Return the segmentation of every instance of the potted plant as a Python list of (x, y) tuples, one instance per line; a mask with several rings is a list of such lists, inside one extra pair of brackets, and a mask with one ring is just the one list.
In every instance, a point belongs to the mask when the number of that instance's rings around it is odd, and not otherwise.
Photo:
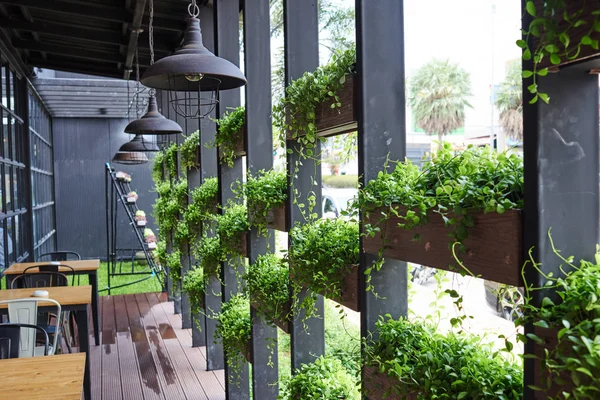
[(181, 253), (178, 249), (171, 252), (166, 255), (166, 264), (169, 270), (169, 273), (174, 283), (175, 282), (179, 282), (181, 278), (182, 265), (181, 262)]
[(247, 253), (247, 241), (246, 234), (249, 228), (247, 208), (242, 204), (237, 204), (230, 202), (227, 206), (223, 208), (223, 214), (215, 216), (216, 224), (215, 231), (221, 242), (221, 247), (225, 255), (230, 258), (239, 257), (244, 257)]
[(240, 367), (245, 360), (251, 363), (251, 348), (250, 344), (251, 336), (251, 322), (250, 307), (248, 298), (241, 294), (237, 294), (232, 296), (229, 301), (222, 303), (221, 310), (217, 317), (217, 324), (215, 334), (215, 339), (220, 339), (223, 346), (223, 350), (228, 362), (230, 369), (229, 379), (232, 384), (239, 383), (240, 377)]
[(131, 204), (136, 202), (138, 198), (138, 196), (136, 192), (134, 191), (130, 191), (126, 196), (127, 203), (129, 203)]
[(116, 173), (116, 179), (121, 182), (125, 182), (127, 183), (131, 182), (131, 176), (125, 172), (119, 171), (117, 172)]
[(197, 238), (201, 233), (201, 224), (211, 219), (217, 214), (218, 202), (218, 178), (208, 178), (199, 186), (194, 189), (190, 192), (190, 200), (186, 210), (183, 212), (182, 217), (186, 222), (192, 238)]
[(243, 184), (239, 194), (246, 199), (248, 209), (249, 225), (258, 229), (259, 233), (266, 234), (266, 229), (270, 228), (282, 231), (286, 231), (285, 207), (285, 203), (287, 199), (287, 177), (285, 173), (272, 170), (266, 171), (261, 169), (255, 177), (249, 175), (247, 181)]
[(506, 358), (493, 349), (491, 345), (486, 345), (480, 337), (467, 334), (439, 333), (437, 326), (426, 322), (412, 321), (402, 318), (398, 320), (381, 317), (377, 324), (377, 330), (374, 339), (367, 340), (365, 346), (365, 378), (363, 382), (363, 390), (369, 398), (404, 399), (414, 399), (423, 400), (436, 398), (443, 399), (523, 399), (523, 376), (522, 367), (518, 361)]
[(205, 234), (194, 246), (193, 250), (195, 257), (199, 260), (199, 264), (206, 277), (211, 276), (220, 278), (220, 264), (226, 259), (222, 251), (220, 238), (216, 236), (210, 237)]
[(364, 252), (396, 259), (448, 270), (460, 270), (458, 259), (470, 273), (488, 280), (522, 287), (521, 268), (523, 262), (522, 239), (522, 221), (520, 210), (523, 205), (524, 183), (522, 159), (515, 155), (496, 152), (488, 148), (469, 147), (464, 151), (455, 153), (450, 144), (444, 143), (431, 160), (425, 163), (422, 170), (408, 162), (398, 162), (392, 172), (381, 171), (376, 179), (369, 182), (359, 194), (359, 205), (364, 212)]
[(283, 386), (282, 392), (280, 398), (284, 400), (297, 400), (312, 399), (335, 400), (341, 399), (350, 400), (360, 400), (361, 396), (357, 382), (357, 377), (352, 375), (345, 369), (340, 361), (334, 358), (321, 356), (312, 363), (308, 364), (303, 364)]
[(194, 315), (198, 315), (204, 311), (205, 304), (204, 300), (205, 288), (205, 277), (203, 269), (199, 266), (195, 266), (184, 275), (182, 283), (182, 289), (188, 296), (191, 310)]
[(247, 274), (245, 275), (244, 279), (252, 307), (263, 316), (265, 320), (276, 325), (285, 332), (289, 334), (290, 307), (289, 284), (289, 268), (286, 261), (279, 258), (274, 254), (271, 253), (258, 256), (254, 262), (249, 265)]
[(146, 226), (147, 223), (146, 216), (145, 212), (141, 210), (137, 210), (135, 215), (135, 219), (137, 226), (142, 227)]
[(194, 168), (199, 168), (200, 162), (200, 138), (199, 131), (195, 131), (195, 132), (187, 136), (184, 142), (180, 144), (179, 149), (181, 168), (188, 170)]
[(245, 107), (239, 107), (232, 110), (228, 110), (222, 118), (215, 121), (218, 126), (218, 131), (215, 137), (215, 140), (207, 145), (209, 147), (218, 148), (219, 164), (227, 165), (231, 168), (234, 164), (234, 161), (236, 157), (245, 155)]
[[(290, 248), (288, 254), (292, 279), (292, 286), (297, 294), (302, 287), (306, 287), (341, 304), (359, 312), (358, 297), (359, 230), (358, 223), (341, 219), (323, 219), (302, 225), (295, 226), (290, 232)], [(311, 298), (307, 296), (300, 305), (309, 310), (310, 306)]]
[(156, 237), (154, 233), (151, 229), (145, 227), (144, 232), (144, 240), (148, 247), (148, 249), (152, 249), (150, 250), (156, 249), (156, 241), (157, 241)]

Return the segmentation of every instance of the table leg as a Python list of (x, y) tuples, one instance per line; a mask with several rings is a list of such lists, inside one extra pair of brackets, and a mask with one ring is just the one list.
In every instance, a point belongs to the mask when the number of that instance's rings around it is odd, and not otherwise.
[(98, 309), (99, 303), (98, 284), (96, 270), (88, 274), (90, 284), (92, 288), (92, 297), (91, 301), (93, 326), (95, 343), (96, 347), (100, 345), (100, 338), (99, 334), (100, 324), (100, 318)]
[(84, 400), (91, 400), (90, 363), (89, 338), (88, 317), (89, 319), (87, 308), (86, 306), (84, 310), (80, 310), (76, 312), (76, 318), (78, 331), (79, 341), (79, 351), (86, 353), (85, 365), (84, 380)]

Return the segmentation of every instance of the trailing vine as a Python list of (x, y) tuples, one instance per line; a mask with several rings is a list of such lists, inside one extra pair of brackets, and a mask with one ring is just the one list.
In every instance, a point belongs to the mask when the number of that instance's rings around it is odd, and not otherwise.
[(225, 164), (232, 168), (236, 157), (236, 145), (243, 133), (242, 129), (245, 123), (245, 107), (238, 107), (232, 110), (228, 110), (221, 119), (214, 120), (218, 126), (218, 130), (214, 141), (213, 141), (205, 146), (219, 149), (219, 160), (220, 164)]
[[(550, 102), (548, 94), (538, 91), (537, 77), (548, 75), (548, 67), (540, 68), (541, 63), (548, 59), (552, 65), (558, 65), (578, 58), (583, 47), (589, 47), (595, 50), (599, 49), (598, 33), (600, 32), (600, 10), (589, 10), (586, 6), (586, 1), (581, 1), (582, 7), (569, 7), (566, 0), (547, 0), (536, 2), (530, 0), (526, 2), (525, 12), (532, 17), (528, 27), (523, 31), (524, 39), (517, 40), (517, 46), (523, 49), (522, 60), (533, 60), (533, 70), (523, 70), (523, 78), (530, 79), (532, 83), (527, 88), (534, 96), (530, 103), (535, 103), (539, 98), (546, 103)], [(583, 35), (579, 31), (583, 28)], [(539, 9), (537, 5), (542, 5)]]
[(241, 238), (243, 233), (249, 230), (247, 208), (242, 204), (230, 203), (223, 208), (223, 213), (219, 215), (214, 216), (216, 222), (215, 231), (220, 240), (222, 253), (228, 257), (243, 256)]
[(199, 262), (200, 267), (202, 268), (206, 276), (220, 277), (221, 262), (225, 261), (225, 257), (222, 250), (219, 237), (217, 236), (210, 237), (205, 234), (194, 246), (194, 253)]
[(175, 230), (178, 224), (180, 211), (185, 208), (187, 201), (187, 184), (186, 180), (182, 179), (171, 184), (165, 181), (158, 183), (156, 189), (158, 196), (153, 207), (154, 215), (159, 228), (159, 236), (163, 239), (167, 239), (169, 234)]
[(468, 233), (474, 222), (470, 211), (477, 211), (503, 213), (507, 210), (523, 208), (524, 186), (523, 163), (521, 158), (513, 154), (495, 152), (488, 147), (482, 148), (470, 146), (464, 151), (454, 152), (450, 143), (443, 143), (439, 151), (424, 165), (422, 170), (408, 161), (402, 163), (398, 161), (392, 172), (380, 171), (377, 178), (367, 183), (365, 187), (359, 191), (359, 199), (354, 206), (365, 211), (368, 216), (373, 214), (375, 220), (364, 225), (363, 234), (373, 237), (378, 234), (384, 242), (384, 247), (380, 249), (378, 261), (366, 270), (368, 284), (370, 280), (370, 273), (373, 267), (379, 269), (382, 264), (385, 245), (385, 226), (388, 220), (394, 216), (402, 220), (397, 226), (402, 229), (410, 229), (427, 223), (429, 211), (440, 214), (449, 230), (449, 235), (457, 242), (461, 243), (468, 237)]
[(245, 357), (249, 355), (249, 342), (251, 338), (251, 320), (249, 299), (240, 293), (231, 297), (229, 301), (223, 303), (221, 310), (217, 318), (217, 325), (215, 335), (215, 339), (220, 339), (223, 346), (223, 350), (228, 362), (228, 366), (230, 367), (229, 382), (235, 384), (239, 385), (241, 377), (240, 374), (240, 366), (243, 364)]
[(180, 159), (181, 163), (181, 167), (183, 170), (195, 168), (198, 168), (196, 156), (199, 148), (200, 139), (200, 135), (199, 131), (195, 131), (195, 132), (187, 136), (184, 142), (179, 145)]
[(247, 181), (243, 184), (238, 184), (242, 187), (238, 192), (238, 198), (246, 200), (248, 209), (249, 222), (249, 226), (257, 229), (259, 234), (266, 235), (268, 224), (268, 214), (270, 210), (284, 205), (287, 198), (287, 177), (285, 173), (272, 170), (267, 171), (261, 170), (254, 176), (248, 175)]
[(217, 178), (208, 178), (203, 183), (203, 184), (197, 187), (190, 192), (190, 201), (186, 210), (181, 216), (187, 225), (191, 236), (191, 238), (197, 238), (201, 233), (201, 226), (203, 222), (210, 220), (217, 210), (218, 204), (218, 182)]
[(171, 277), (174, 282), (178, 282), (181, 278), (182, 265), (181, 262), (181, 253), (179, 249), (176, 249), (166, 255), (166, 263), (169, 269), (169, 273)]
[(301, 303), (293, 305), (305, 309), (307, 317), (312, 315), (317, 292), (333, 299), (341, 301), (344, 278), (350, 271), (352, 265), (359, 263), (359, 228), (357, 222), (351, 222), (340, 219), (322, 219), (302, 225), (296, 226), (290, 231), (290, 248), (288, 252), (290, 271), (293, 276), (291, 285), (296, 299), (298, 294), (305, 285), (311, 290), (312, 295), (304, 298)]
[(244, 279), (246, 283), (246, 289), (250, 298), (260, 306), (256, 310), (268, 321), (272, 323), (279, 321), (284, 323), (289, 320), (290, 305), (289, 290), (290, 286), (289, 273), (289, 268), (287, 262), (270, 253), (268, 254), (260, 255), (249, 267)]
[(194, 267), (189, 270), (183, 278), (182, 285), (182, 289), (188, 296), (191, 310), (194, 316), (202, 313), (204, 308), (204, 304), (203, 300), (205, 292), (205, 277), (203, 269), (200, 267)]
[[(478, 336), (450, 333), (444, 335), (439, 333), (436, 325), (425, 322), (403, 319), (395, 320), (388, 316), (377, 321), (376, 340), (368, 339), (365, 343), (365, 362), (367, 366), (374, 368), (378, 373), (387, 375), (395, 380), (388, 392), (400, 397), (411, 396), (419, 400), (438, 399), (505, 399), (523, 399), (523, 376), (522, 367), (499, 355)], [(368, 381), (375, 377), (368, 374), (365, 386), (369, 387)]]

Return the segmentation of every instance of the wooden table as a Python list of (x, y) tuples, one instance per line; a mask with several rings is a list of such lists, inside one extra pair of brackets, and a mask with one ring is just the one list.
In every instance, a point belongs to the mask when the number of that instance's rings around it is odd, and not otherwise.
[(82, 391), (86, 358), (86, 354), (81, 353), (50, 356), (0, 360), (0, 380), (1, 384), (0, 399), (55, 400), (80, 400)]
[[(93, 259), (91, 260), (82, 260), (60, 261), (61, 264), (72, 267), (74, 271), (66, 268), (60, 268), (59, 272), (67, 274), (83, 275), (87, 275), (92, 289), (92, 314), (95, 344), (100, 345), (99, 333), (100, 327), (100, 318), (98, 308), (99, 301), (98, 294), (97, 272), (100, 266), (100, 259)], [(6, 277), (6, 287), (10, 288), (12, 282), (15, 277), (24, 273), (25, 269), (32, 267), (43, 265), (50, 265), (50, 262), (35, 262), (31, 263), (15, 263), (3, 272)], [(35, 268), (31, 273), (36, 272)]]
[[(80, 348), (80, 352), (88, 354), (85, 360), (84, 387), (85, 399), (90, 400), (91, 396), (89, 353), (89, 348), (88, 307), (91, 303), (92, 293), (91, 286), (67, 286), (63, 287), (54, 287), (42, 288), (49, 292), (49, 298), (55, 300), (60, 303), (63, 311), (70, 311), (75, 313)], [(0, 301), (27, 298), (31, 297), (31, 294), (37, 289), (30, 288), (28, 289), (20, 289), (0, 290)], [(56, 306), (51, 303), (46, 303), (40, 302), (37, 310), (50, 312), (56, 310)], [(0, 316), (8, 314), (8, 304), (0, 304)], [(1, 378), (0, 380), (0, 394), (3, 389)], [(27, 385), (26, 381), (22, 384)]]

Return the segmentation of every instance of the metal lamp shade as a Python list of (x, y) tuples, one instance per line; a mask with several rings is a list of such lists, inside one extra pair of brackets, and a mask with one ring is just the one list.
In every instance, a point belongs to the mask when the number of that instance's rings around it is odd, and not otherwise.
[(145, 139), (141, 134), (136, 134), (134, 138), (130, 141), (125, 143), (119, 148), (119, 152), (156, 152), (160, 151), (156, 141)]
[(133, 121), (127, 125), (124, 132), (139, 135), (160, 135), (177, 134), (182, 133), (182, 129), (176, 122), (166, 118), (159, 112), (155, 96), (151, 95), (149, 98), (148, 109), (145, 115), (140, 118), (140, 119)]
[(146, 70), (141, 79), (141, 83), (147, 87), (169, 91), (170, 102), (175, 111), (186, 118), (195, 117), (203, 117), (210, 113), (218, 102), (218, 91), (237, 88), (246, 84), (246, 79), (238, 67), (226, 60), (216, 56), (203, 46), (199, 19), (191, 16), (187, 21), (183, 46), (172, 55), (159, 60)]
[(148, 162), (148, 158), (145, 153), (141, 152), (117, 152), (113, 158), (111, 162), (126, 165), (136, 165), (143, 164)]

